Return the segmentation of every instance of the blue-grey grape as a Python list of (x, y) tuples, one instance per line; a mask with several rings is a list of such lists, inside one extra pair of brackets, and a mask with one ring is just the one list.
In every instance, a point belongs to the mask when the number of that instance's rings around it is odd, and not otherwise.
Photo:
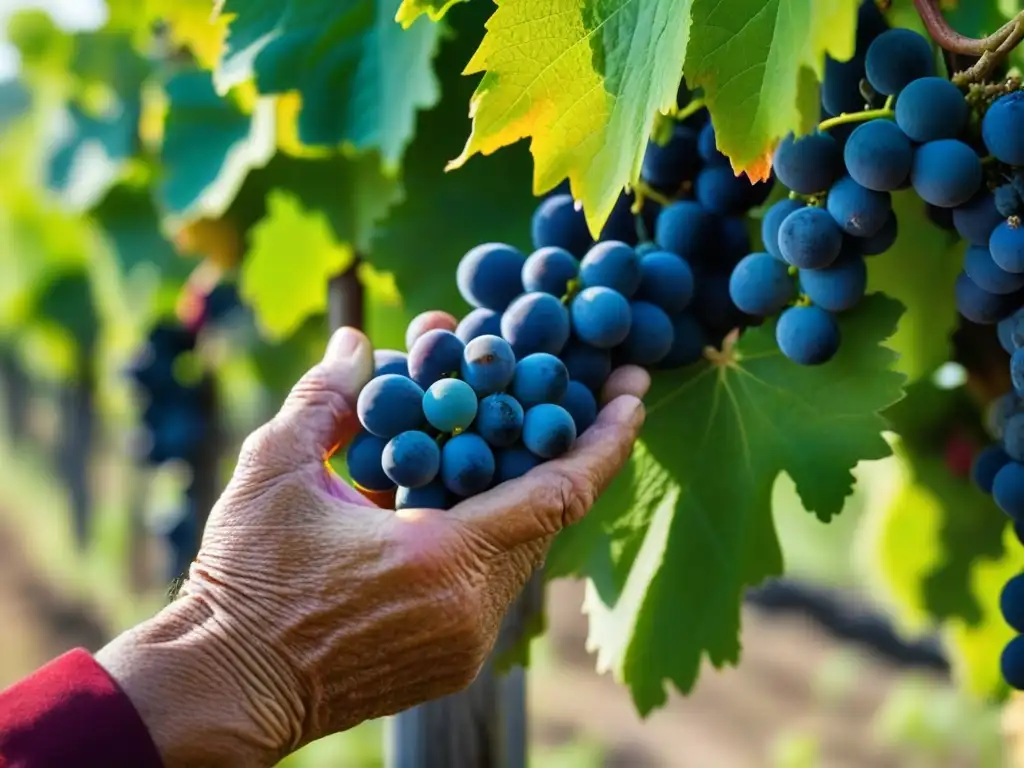
[(572, 416), (561, 406), (549, 403), (533, 406), (526, 412), (523, 430), (523, 443), (534, 454), (544, 459), (555, 459), (571, 449), (576, 439), (576, 429)]
[(480, 401), (474, 428), (489, 444), (497, 448), (508, 448), (519, 440), (522, 430), (525, 411), (519, 401), (509, 394), (498, 393), (487, 396)]
[(498, 336), (486, 335), (477, 338), (468, 343), (465, 348), (461, 368), (462, 379), (481, 397), (495, 392), (504, 391), (512, 381), (516, 365), (516, 357), (509, 343)]
[(387, 443), (382, 456), (382, 465), (385, 473), (396, 485), (411, 488), (417, 488), (428, 484), (438, 475), (441, 455), (437, 443), (430, 436), (421, 431), (407, 431), (396, 436)]

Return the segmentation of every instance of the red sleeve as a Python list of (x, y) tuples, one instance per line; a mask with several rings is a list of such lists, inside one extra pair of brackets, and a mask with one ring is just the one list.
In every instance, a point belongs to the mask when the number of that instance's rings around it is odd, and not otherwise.
[(145, 726), (129, 699), (100, 665), (82, 648), (67, 653), (0, 693), (0, 768), (109, 768), (124, 766), (134, 768), (162, 768), (162, 762)]

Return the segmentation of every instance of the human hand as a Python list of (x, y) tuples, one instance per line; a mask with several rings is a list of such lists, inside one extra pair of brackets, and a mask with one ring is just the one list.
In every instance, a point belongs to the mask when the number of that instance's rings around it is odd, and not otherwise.
[(271, 765), (309, 741), (462, 689), (474, 679), (494, 644), (504, 613), (544, 558), (554, 534), (583, 517), (627, 459), (645, 415), (640, 399), (650, 383), (646, 371), (624, 366), (609, 379), (602, 413), (569, 454), (447, 510), (386, 510), (377, 507), (335, 475), (325, 460), (357, 434), (356, 395), (373, 374), (373, 353), (366, 336), (344, 328), (333, 335), (324, 358), (295, 387), (277, 416), (246, 439), (231, 481), (210, 516), (199, 553), (179, 598), (153, 619), (115, 639), (96, 656), (133, 700), (168, 765)]

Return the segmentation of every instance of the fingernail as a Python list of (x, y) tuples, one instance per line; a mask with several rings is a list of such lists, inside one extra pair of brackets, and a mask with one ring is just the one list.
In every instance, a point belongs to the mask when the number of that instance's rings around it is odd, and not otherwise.
[(324, 357), (324, 362), (351, 360), (358, 355), (365, 339), (362, 333), (350, 327), (343, 327), (333, 334), (327, 346)]
[(639, 426), (645, 420), (646, 410), (643, 402), (639, 398), (635, 398), (630, 416), (631, 423), (635, 426)]

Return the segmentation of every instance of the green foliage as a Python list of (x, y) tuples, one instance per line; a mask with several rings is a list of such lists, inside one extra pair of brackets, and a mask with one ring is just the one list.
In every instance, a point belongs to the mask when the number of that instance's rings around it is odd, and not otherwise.
[(857, 0), (694, 0), (690, 36), (691, 43), (686, 52), (685, 72), (688, 85), (702, 88), (716, 131), (718, 148), (731, 158), (734, 168), (759, 179), (766, 177), (775, 143), (789, 132), (807, 133), (820, 119), (817, 86), (823, 71), (825, 53), (844, 61), (853, 55)]
[(439, 27), (424, 19), (405, 32), (394, 22), (399, 0), (360, 0), (354, 3), (340, 3), (335, 0), (227, 0), (219, 5), (220, 12), (231, 18), (226, 45), (216, 73), (217, 88), (222, 92), (252, 78), (260, 94), (280, 94), (297, 91), (303, 100), (298, 120), (299, 139), (306, 145), (352, 145), (359, 151), (377, 149), (388, 167), (395, 167), (412, 136), (416, 111), (434, 105), (439, 95), (430, 65), (439, 37)]
[[(296, 198), (284, 192), (274, 192), (268, 199), (268, 216), (255, 227), (251, 235), (252, 245), (241, 271), (239, 287), (241, 295), (254, 312), (260, 327), (270, 338), (279, 340), (293, 334), (306, 318), (326, 309), (328, 279), (341, 272), (352, 263), (352, 252), (335, 241), (323, 215), (317, 212), (304, 210)], [(288, 259), (282, 258), (284, 253), (292, 254)]]
[(927, 218), (924, 204), (911, 190), (893, 194), (893, 205), (899, 228), (898, 238), (891, 250), (880, 256), (869, 259), (869, 291), (884, 292), (901, 301), (907, 309), (889, 346), (900, 354), (896, 368), (912, 379), (927, 375), (951, 358), (949, 337), (960, 321), (951, 287), (962, 267), (966, 244), (956, 236), (935, 226)]
[(109, 240), (121, 272), (126, 275), (142, 264), (151, 264), (162, 272), (180, 273), (184, 261), (177, 256), (171, 244), (162, 234), (158, 214), (149, 188), (122, 184), (113, 188), (93, 210), (92, 216)]
[(690, 30), (687, 19), (692, 0), (624, 0), (617, 2), (582, 0), (503, 0), (487, 25), (487, 33), (465, 70), (467, 74), (485, 72), (471, 103), (472, 130), (462, 153), (451, 165), (459, 168), (475, 153), (490, 154), (523, 138), (531, 137), (535, 193), (546, 192), (568, 175), (575, 199), (582, 200), (591, 231), (597, 233), (609, 215), (624, 184), (636, 181), (656, 111), (674, 107)]
[(459, 2), (463, 2), (467, 0), (403, 0), (396, 15), (396, 20), (406, 27), (410, 26), (419, 16), (426, 14), (434, 21), (440, 20), (450, 7)]
[(272, 103), (258, 103), (250, 115), (231, 99), (218, 96), (214, 89), (211, 73), (200, 70), (184, 70), (170, 77), (165, 86), (168, 102), (161, 153), (164, 175), (157, 193), (162, 207), (173, 216), (182, 218), (217, 217), (232, 203), (248, 173), (254, 168), (263, 167), (271, 158), (275, 148), (275, 114)]
[(715, 667), (738, 661), (739, 606), (745, 588), (782, 571), (783, 560), (772, 522), (770, 502), (773, 485), (782, 471), (792, 478), (804, 507), (826, 521), (841, 510), (853, 484), (852, 468), (861, 460), (885, 457), (890, 449), (880, 434), (886, 423), (878, 412), (901, 398), (903, 377), (889, 369), (896, 356), (880, 344), (893, 333), (902, 308), (895, 301), (876, 294), (844, 319), (844, 343), (835, 360), (819, 368), (799, 368), (783, 358), (774, 343), (774, 323), (745, 333), (734, 354), (718, 362), (656, 377), (648, 402), (648, 420), (630, 471), (619, 477), (599, 503), (596, 513), (562, 537), (569, 548), (577, 535), (609, 541), (602, 558), (576, 562), (571, 570), (590, 577), (586, 606), (591, 621), (590, 645), (598, 650), (598, 668), (613, 670), (629, 687), (638, 709), (644, 714), (665, 702), (665, 680), (685, 692), (692, 689), (705, 654)]
[(96, 310), (90, 277), (85, 269), (74, 269), (70, 271), (55, 274), (43, 287), (38, 297), (34, 314), (39, 320), (52, 323), (60, 328), (76, 341), (80, 348), (86, 351), (93, 350), (99, 331), (99, 320)]

